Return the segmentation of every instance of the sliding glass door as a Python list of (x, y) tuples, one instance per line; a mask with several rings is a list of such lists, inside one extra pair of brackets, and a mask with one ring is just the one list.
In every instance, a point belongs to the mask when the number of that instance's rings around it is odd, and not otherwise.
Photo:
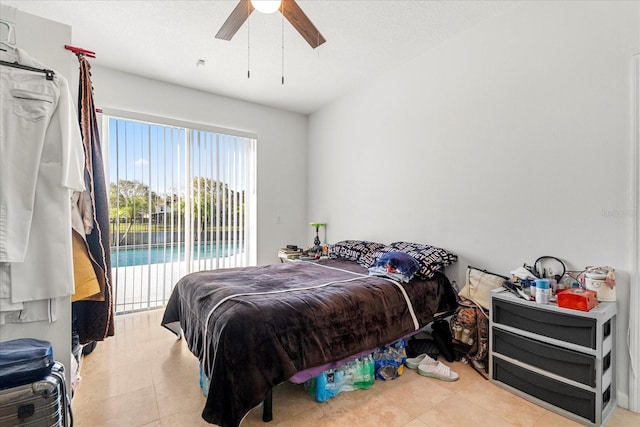
[(255, 264), (255, 158), (256, 138), (234, 135), (220, 131), (109, 116), (105, 118), (106, 130), (102, 135), (108, 135), (108, 169), (109, 181), (112, 261), (116, 313), (152, 308), (165, 304), (175, 283), (188, 272)]

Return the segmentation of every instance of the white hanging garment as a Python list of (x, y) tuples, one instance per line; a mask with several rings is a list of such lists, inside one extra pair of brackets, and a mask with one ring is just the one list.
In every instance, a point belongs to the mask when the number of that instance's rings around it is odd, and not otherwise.
[[(58, 73), (50, 80), (40, 73), (0, 65), (1, 93), (0, 130), (0, 262), (9, 264), (8, 284), (6, 274), (0, 277), (0, 299), (10, 286), (10, 304), (68, 296), (73, 293), (73, 277), (71, 231), (71, 193), (84, 190), (84, 151), (67, 81)], [(0, 51), (0, 59), (37, 68), (46, 68), (20, 49)]]

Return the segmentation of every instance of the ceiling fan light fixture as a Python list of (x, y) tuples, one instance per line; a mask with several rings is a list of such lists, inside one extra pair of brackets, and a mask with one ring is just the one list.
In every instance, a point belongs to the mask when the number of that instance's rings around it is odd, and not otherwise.
[(267, 14), (275, 12), (280, 9), (281, 0), (250, 0), (254, 8), (259, 11)]
[[(326, 40), (300, 7), (296, 0), (283, 0), (279, 1), (263, 0), (238, 0), (236, 6), (227, 18), (218, 32), (215, 38), (230, 41), (240, 28), (248, 19), (251, 14), (257, 9), (262, 12), (269, 13), (277, 11), (279, 9), (284, 20), (288, 21), (294, 28), (307, 42), (314, 49), (326, 42)], [(267, 10), (264, 9), (265, 4), (270, 4), (271, 8)]]

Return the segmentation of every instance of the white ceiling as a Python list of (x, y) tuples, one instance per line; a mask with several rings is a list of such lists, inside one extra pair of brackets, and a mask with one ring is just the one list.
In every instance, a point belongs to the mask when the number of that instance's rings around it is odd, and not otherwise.
[[(516, 1), (398, 1), (298, 0), (299, 5), (328, 41), (314, 51), (279, 13), (267, 15), (255, 11), (231, 41), (218, 40), (214, 36), (239, 0), (178, 1), (21, 1), (3, 0), (3, 4), (71, 26), (73, 45), (97, 52), (93, 64), (201, 90), (308, 115), (375, 76), (385, 72), (515, 5)], [(284, 86), (281, 83), (284, 37)], [(205, 60), (205, 66), (196, 66), (199, 59)], [(20, 36), (17, 28), (17, 45)]]

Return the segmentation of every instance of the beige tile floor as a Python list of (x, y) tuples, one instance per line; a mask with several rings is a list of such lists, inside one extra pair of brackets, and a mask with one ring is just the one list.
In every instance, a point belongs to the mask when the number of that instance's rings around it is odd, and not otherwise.
[[(191, 354), (183, 341), (176, 341), (174, 336), (160, 325), (162, 310), (116, 316), (116, 335), (99, 344), (82, 362), (81, 377), (73, 401), (75, 426), (159, 427), (180, 426), (209, 426), (199, 417), (205, 400), (200, 390), (197, 359)], [(342, 393), (325, 403), (318, 403), (299, 385), (284, 383), (274, 389), (274, 419), (269, 425), (278, 427), (293, 426), (325, 427), (334, 426), (434, 427), (447, 426), (502, 426), (511, 427), (572, 426), (577, 424), (509, 393), (485, 380), (470, 367), (461, 363), (451, 363), (452, 369), (461, 375), (458, 381), (450, 383), (420, 376), (414, 371), (406, 370), (404, 375), (392, 381), (377, 381), (371, 389)], [(611, 427), (640, 426), (640, 416), (618, 407), (607, 424)], [(265, 426), (261, 419), (261, 408), (256, 408), (247, 415), (240, 427)]]

